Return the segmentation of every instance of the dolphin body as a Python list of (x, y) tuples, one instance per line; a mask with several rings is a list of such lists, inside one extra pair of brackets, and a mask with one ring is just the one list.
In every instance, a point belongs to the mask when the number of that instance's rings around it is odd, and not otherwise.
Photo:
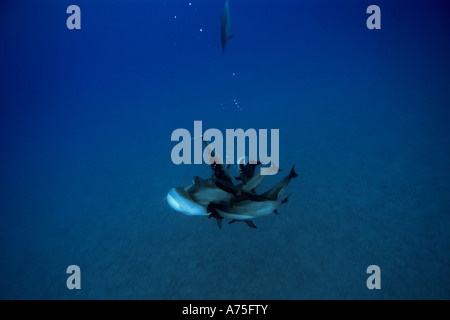
[(251, 220), (255, 218), (260, 217), (276, 212), (279, 207), (288, 201), (288, 198), (281, 201), (277, 200), (269, 200), (258, 202), (259, 201), (245, 200), (240, 202), (231, 207), (225, 204), (215, 204), (213, 203), (208, 206), (207, 211), (209, 211), (216, 217), (220, 228), (221, 224), (219, 221), (222, 219), (215, 216), (218, 214), (222, 218), (227, 218), (232, 219), (229, 224), (239, 221), (243, 221), (247, 223), (251, 228), (256, 228), (255, 224)]
[(231, 39), (234, 35), (230, 35), (230, 17), (229, 0), (226, 0), (224, 10), (222, 16), (220, 17), (221, 23), (221, 37), (222, 51), (224, 52), (227, 41)]

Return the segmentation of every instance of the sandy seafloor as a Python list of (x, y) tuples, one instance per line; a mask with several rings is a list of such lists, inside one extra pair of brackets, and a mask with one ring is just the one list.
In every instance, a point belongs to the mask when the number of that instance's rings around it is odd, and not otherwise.
[[(0, 28), (5, 44), (2, 50), (1, 129), (0, 299), (450, 299), (450, 76), (448, 23), (443, 12), (443, 2), (405, 7), (382, 2), (383, 30), (368, 31), (364, 26), (366, 3), (344, 2), (340, 8), (323, 5), (288, 5), (283, 10), (263, 2), (251, 22), (246, 19), (256, 3), (232, 4), (234, 36), (223, 55), (217, 38), (222, 2), (207, 5), (192, 0), (197, 12), (183, 5), (155, 3), (159, 24), (168, 25), (155, 35), (140, 13), (143, 5), (133, 1), (127, 9), (117, 4), (107, 8), (82, 2), (84, 27), (77, 36), (56, 27), (65, 20), (54, 17), (65, 5), (51, 3), (44, 6), (45, 22), (17, 4), (6, 6)], [(210, 176), (208, 165), (174, 165), (170, 159), (172, 131), (180, 127), (193, 131), (193, 120), (203, 120), (203, 128), (280, 128), (280, 154), (282, 173), (266, 179), (261, 191), (282, 178), (294, 163), (299, 176), (289, 184), (290, 200), (277, 214), (255, 220), (256, 231), (242, 223), (224, 224), (220, 231), (212, 218), (183, 216), (169, 208), (163, 197), (174, 186), (187, 186), (195, 175)], [(82, 271), (81, 290), (71, 291), (66, 288), (66, 267), (76, 263)], [(381, 290), (366, 289), (366, 267), (375, 264), (381, 268)], [(125, 27), (102, 28), (111, 17), (117, 18)], [(188, 16), (178, 28), (168, 19), (175, 14)], [(265, 37), (255, 31), (265, 25)], [(91, 17), (102, 11), (104, 15), (96, 20)], [(333, 9), (340, 9), (342, 21)], [(39, 21), (41, 28), (30, 28)]]

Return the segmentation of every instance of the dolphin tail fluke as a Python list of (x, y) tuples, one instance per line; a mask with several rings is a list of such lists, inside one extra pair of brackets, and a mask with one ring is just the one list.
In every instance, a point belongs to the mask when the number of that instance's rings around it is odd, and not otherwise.
[(298, 177), (298, 175), (295, 171), (295, 165), (294, 165), (291, 170), (289, 176), (289, 178), (292, 178), (290, 179)]

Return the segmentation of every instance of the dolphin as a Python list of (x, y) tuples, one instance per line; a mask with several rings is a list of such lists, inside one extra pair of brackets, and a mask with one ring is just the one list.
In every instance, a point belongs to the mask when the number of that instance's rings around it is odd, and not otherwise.
[(298, 177), (298, 175), (295, 171), (295, 166), (293, 166), (288, 176), (287, 176), (283, 179), (277, 184), (276, 185), (266, 192), (262, 194), (262, 196), (271, 200), (279, 200), (283, 195), (288, 185), (292, 178), (294, 178)]
[(224, 9), (223, 14), (220, 18), (221, 22), (221, 37), (222, 51), (224, 52), (227, 41), (231, 39), (234, 35), (230, 35), (230, 17), (229, 0), (226, 0)]
[(254, 176), (256, 167), (262, 164), (260, 161), (253, 162), (249, 161), (247, 157), (245, 156), (238, 160), (238, 170), (239, 176), (238, 176), (234, 178), (238, 181), (242, 181), (245, 185), (246, 184), (248, 179)]
[[(185, 188), (175, 187), (170, 190), (166, 197), (168, 203), (170, 207), (177, 211), (187, 215), (211, 215), (207, 211), (207, 206), (213, 202), (226, 203), (232, 206), (235, 201), (235, 194), (227, 192), (217, 186), (215, 178), (205, 179), (195, 176), (193, 183)], [(261, 196), (248, 192), (244, 187), (249, 187), (256, 188), (261, 184), (263, 180), (261, 175), (258, 173), (248, 180), (247, 185), (241, 185), (243, 189), (241, 196), (247, 199), (257, 198)]]
[(211, 178), (207, 180), (203, 179), (199, 177), (194, 177), (194, 183), (190, 186), (185, 189), (188, 193), (192, 200), (201, 205), (205, 207), (211, 202), (216, 201), (225, 202), (229, 202), (232, 200), (233, 194), (231, 194), (218, 187), (215, 183), (215, 179)]
[(206, 211), (210, 214), (210, 218), (212, 217), (217, 219), (217, 223), (221, 228), (221, 220), (224, 218), (232, 219), (231, 223), (238, 221), (244, 221), (252, 228), (256, 228), (255, 224), (251, 220), (255, 218), (267, 215), (273, 212), (278, 215), (278, 208), (280, 207), (288, 201), (289, 196), (282, 200), (281, 199), (286, 189), (292, 178), (294, 178), (298, 176), (293, 166), (289, 174), (276, 185), (262, 195), (265, 200), (245, 199), (232, 204), (225, 202), (213, 202), (208, 205)]
[(224, 203), (212, 203), (208, 205), (207, 210), (211, 214), (210, 218), (211, 217), (218, 219), (219, 227), (221, 226), (220, 220), (224, 218), (232, 219), (229, 224), (239, 221), (243, 221), (247, 223), (251, 228), (256, 228), (255, 224), (250, 220), (270, 214), (275, 211), (284, 204), (288, 201), (288, 197), (282, 200), (268, 200), (259, 202), (250, 200), (245, 200), (235, 204), (231, 207)]
[[(213, 172), (213, 174), (218, 180), (222, 180), (231, 184), (233, 183), (231, 177), (229, 173), (229, 165), (224, 164), (222, 159), (221, 162), (223, 163), (217, 163), (214, 159), (210, 159), (211, 163), (210, 165)], [(202, 141), (203, 141), (205, 145), (205, 149), (207, 149), (208, 150), (210, 155), (214, 158), (223, 159), (221, 155), (216, 154), (216, 150), (215, 149), (211, 149), (210, 143), (202, 137)]]
[(244, 182), (236, 186), (245, 192), (250, 192), (255, 193), (255, 189), (262, 183), (266, 176), (267, 175), (261, 175), (261, 173), (260, 172), (256, 172), (251, 178), (248, 178), (247, 176), (245, 184)]
[[(223, 163), (218, 163), (214, 160), (210, 165), (212, 169), (215, 185), (224, 191), (235, 196), (237, 201), (248, 199), (252, 199), (257, 201), (266, 200), (268, 199), (264, 196), (256, 194), (257, 193), (253, 190), (263, 182), (264, 178), (261, 174), (254, 174), (255, 167), (261, 163), (247, 165), (247, 170), (241, 171), (241, 178), (243, 182), (236, 186), (233, 182), (229, 172), (229, 166)], [(206, 148), (212, 157), (222, 159), (221, 155), (216, 154), (216, 150), (212, 149), (209, 142), (202, 138)], [(251, 183), (246, 183), (251, 179)], [(248, 167), (252, 167), (249, 170)]]

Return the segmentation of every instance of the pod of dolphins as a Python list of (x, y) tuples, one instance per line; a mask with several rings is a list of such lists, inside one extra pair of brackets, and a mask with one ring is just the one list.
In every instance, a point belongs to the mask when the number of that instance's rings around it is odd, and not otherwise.
[[(213, 173), (209, 179), (205, 179), (195, 176), (192, 184), (184, 188), (179, 187), (175, 187), (170, 190), (166, 198), (170, 207), (177, 211), (187, 215), (200, 216), (207, 216), (210, 218), (215, 218), (220, 229), (224, 218), (231, 219), (230, 224), (238, 221), (242, 221), (252, 228), (257, 228), (252, 220), (272, 213), (278, 214), (278, 209), (288, 201), (288, 197), (282, 198), (291, 179), (298, 176), (293, 167), (288, 175), (266, 192), (258, 194), (255, 189), (260, 186), (266, 176), (254, 171), (256, 167), (259, 163), (253, 164), (249, 163), (245, 164), (239, 163), (239, 176), (234, 179), (240, 183), (233, 183), (229, 171), (229, 165), (213, 163), (211, 165)], [(209, 144), (203, 140), (207, 148)]]
[[(239, 221), (244, 221), (250, 228), (256, 228), (253, 219), (273, 213), (278, 214), (278, 208), (288, 201), (288, 197), (282, 198), (291, 179), (298, 176), (293, 167), (288, 175), (265, 193), (258, 194), (255, 189), (262, 184), (265, 176), (254, 172), (259, 163), (239, 163), (239, 176), (234, 179), (241, 182), (234, 184), (229, 173), (229, 166), (213, 162), (211, 166), (213, 173), (209, 179), (205, 179), (195, 176), (192, 184), (184, 188), (175, 187), (170, 190), (166, 198), (170, 207), (177, 211), (187, 215), (204, 216), (215, 218), (220, 229), (224, 218), (231, 219), (230, 224)], [(221, 17), (221, 37), (222, 51), (224, 51), (228, 40), (233, 37), (230, 33), (230, 18), (229, 1), (226, 0), (224, 11)], [(208, 143), (202, 139), (207, 147)]]

